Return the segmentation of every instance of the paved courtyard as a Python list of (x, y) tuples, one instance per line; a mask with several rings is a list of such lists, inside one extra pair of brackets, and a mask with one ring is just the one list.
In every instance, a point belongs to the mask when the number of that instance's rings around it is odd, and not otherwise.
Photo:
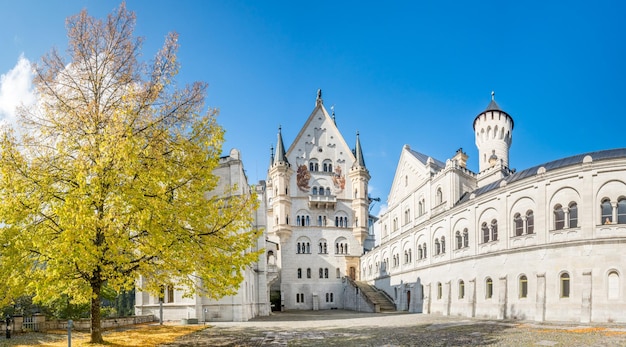
[(405, 313), (372, 314), (338, 310), (336, 311), (298, 311), (275, 313), (271, 316), (258, 318), (248, 322), (219, 322), (211, 323), (209, 328), (184, 337), (166, 347), (197, 346), (393, 346), (626, 346), (626, 325), (585, 325), (565, 323), (561, 324), (537, 324), (533, 322), (485, 320), (460, 317), (445, 317), (437, 315), (409, 314)]

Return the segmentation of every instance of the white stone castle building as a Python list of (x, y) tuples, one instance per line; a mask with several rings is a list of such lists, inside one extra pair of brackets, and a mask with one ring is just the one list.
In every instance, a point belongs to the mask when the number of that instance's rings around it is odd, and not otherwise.
[[(474, 173), (466, 167), (468, 157), (461, 149), (444, 162), (403, 146), (387, 202), (388, 208), (376, 223), (382, 237), (375, 248), (371, 223), (376, 219), (369, 215), (368, 183), (370, 178), (357, 132), (354, 151), (347, 145), (334, 120), (334, 114), (328, 115), (319, 90), (315, 107), (291, 145), (286, 148), (279, 128), (276, 151), (272, 153), (266, 181), (256, 187), (262, 202), (256, 214), (258, 227), (266, 230), (256, 247), (266, 249), (266, 255), (248, 270), (237, 295), (214, 301), (197, 297), (184, 300), (175, 290), (166, 290), (163, 304), (167, 319), (196, 318), (200, 320), (245, 320), (270, 313), (270, 289), (280, 295), (274, 309), (293, 310), (351, 309), (361, 311), (397, 310), (460, 316), (545, 321), (626, 322), (626, 149), (599, 151), (556, 160), (520, 171), (509, 169), (509, 151), (513, 136), (514, 120), (493, 99), (486, 109), (474, 118), (473, 127), (478, 151), (479, 173)], [(217, 172), (223, 183), (248, 187), (238, 151), (232, 151), (230, 156), (224, 157)], [(158, 314), (160, 299), (137, 292), (137, 314)]]
[[(243, 282), (239, 286), (237, 294), (214, 300), (198, 295), (188, 298), (183, 297), (183, 291), (170, 286), (164, 287), (160, 296), (150, 295), (146, 292), (136, 291), (135, 300), (135, 315), (147, 315), (151, 314), (158, 318), (162, 315), (164, 321), (187, 319), (194, 319), (200, 322), (209, 321), (246, 321), (254, 317), (269, 315), (270, 310), (269, 295), (270, 284), (278, 279), (278, 273), (275, 258), (276, 244), (266, 241), (268, 234), (264, 231), (259, 237), (255, 246), (251, 251), (265, 249), (267, 256), (263, 256), (251, 266), (245, 270)], [(232, 149), (228, 155), (220, 158), (219, 164), (214, 173), (219, 179), (215, 192), (222, 193), (234, 186), (238, 187), (234, 194), (248, 195), (252, 188), (248, 183), (240, 153), (237, 149)], [(259, 230), (266, 230), (265, 221), (265, 185), (261, 182), (255, 188), (260, 201), (260, 207), (255, 213), (253, 227)], [(138, 287), (141, 287), (143, 279), (139, 279)]]
[(381, 244), (360, 258), (360, 279), (386, 291), (393, 298), (398, 310), (475, 317), (523, 319), (541, 321), (626, 322), (626, 149), (607, 150), (568, 157), (516, 172), (509, 168), (509, 152), (514, 124), (513, 118), (498, 106), (493, 98), (487, 109), (475, 117), (473, 125), (479, 156), (479, 173), (466, 169), (467, 155), (460, 150), (450, 159), (442, 162), (404, 146), (388, 198), (389, 209), (380, 216)]
[(267, 227), (270, 238), (279, 244), (281, 272), (280, 282), (281, 308), (286, 310), (295, 309), (313, 310), (322, 309), (344, 308), (344, 295), (345, 277), (355, 279), (359, 276), (360, 257), (363, 253), (364, 245), (374, 244), (368, 226), (369, 214), (368, 183), (370, 178), (357, 134), (355, 152), (348, 146), (332, 118), (324, 107), (320, 91), (318, 91), (315, 107), (291, 145), (286, 149), (279, 129), (276, 153), (272, 155), (267, 181)]

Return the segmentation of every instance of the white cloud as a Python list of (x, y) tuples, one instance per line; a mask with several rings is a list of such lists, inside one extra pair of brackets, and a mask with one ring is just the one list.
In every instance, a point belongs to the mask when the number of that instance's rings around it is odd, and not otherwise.
[(32, 87), (32, 81), (34, 74), (32, 64), (22, 54), (14, 68), (10, 70), (5, 74), (0, 75), (0, 122), (4, 124), (16, 125), (17, 111), (17, 107), (22, 105), (27, 106), (34, 104), (36, 100), (35, 92)]

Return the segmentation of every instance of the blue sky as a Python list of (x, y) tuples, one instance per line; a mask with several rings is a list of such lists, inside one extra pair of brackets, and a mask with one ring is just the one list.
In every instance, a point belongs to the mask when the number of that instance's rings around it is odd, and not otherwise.
[[(477, 172), (477, 155), (472, 128), (473, 118), (489, 104), (491, 90), (496, 91), (496, 101), (515, 121), (509, 164), (519, 170), (548, 161), (579, 153), (626, 146), (626, 109), (626, 3), (622, 1), (542, 1), (538, 2), (466, 1), (399, 1), (385, 2), (351, 1), (127, 1), (127, 7), (137, 13), (136, 35), (145, 37), (143, 58), (151, 60), (169, 30), (180, 33), (180, 85), (196, 80), (209, 82), (207, 105), (220, 109), (219, 121), (226, 130), (225, 154), (232, 147), (240, 148), (250, 182), (266, 178), (270, 145), (275, 145), (277, 126), (282, 125), (284, 142), (291, 143), (313, 108), (317, 89), (321, 87), (326, 108), (335, 105), (337, 123), (348, 144), (354, 146), (356, 130), (360, 132), (366, 162), (371, 174), (371, 194), (386, 200), (403, 144), (409, 144), (411, 148), (444, 161), (462, 147), (469, 156), (469, 168)], [(24, 1), (0, 0), (0, 117), (7, 117), (7, 105), (23, 96), (14, 86), (20, 56), (34, 63), (54, 46), (62, 50), (67, 46), (64, 19), (86, 7), (91, 15), (103, 17), (120, 4), (112, 1)]]

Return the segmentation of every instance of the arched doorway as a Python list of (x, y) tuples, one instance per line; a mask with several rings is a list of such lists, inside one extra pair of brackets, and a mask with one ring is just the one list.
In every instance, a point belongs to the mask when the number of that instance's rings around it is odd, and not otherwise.
[(407, 291), (407, 303), (406, 310), (409, 311), (410, 311), (411, 294), (411, 290)]
[(350, 279), (355, 280), (356, 280), (356, 271), (355, 267), (350, 267), (349, 274)]

